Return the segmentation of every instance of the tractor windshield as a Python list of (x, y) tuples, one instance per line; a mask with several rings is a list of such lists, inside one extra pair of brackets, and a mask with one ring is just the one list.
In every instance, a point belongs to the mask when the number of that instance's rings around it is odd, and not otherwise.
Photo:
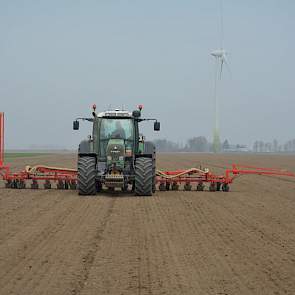
[(100, 129), (100, 138), (101, 140), (110, 139), (121, 139), (133, 141), (133, 123), (131, 119), (102, 119)]
[(126, 148), (130, 148), (132, 150), (133, 146), (134, 132), (134, 127), (133, 120), (131, 119), (118, 119), (104, 118), (101, 120), (100, 129), (100, 133), (101, 151), (101, 155), (105, 155), (105, 152), (107, 144), (110, 139), (123, 139), (126, 143)]

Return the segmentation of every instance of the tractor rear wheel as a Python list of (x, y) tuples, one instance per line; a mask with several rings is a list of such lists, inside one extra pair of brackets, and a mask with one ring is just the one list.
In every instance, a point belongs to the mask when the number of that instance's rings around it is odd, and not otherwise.
[(148, 158), (139, 158), (136, 160), (135, 169), (135, 194), (139, 196), (151, 196), (153, 192), (153, 184), (154, 180), (153, 163), (152, 159)]
[(79, 195), (95, 195), (96, 193), (96, 159), (93, 157), (86, 156), (82, 157), (79, 157), (78, 164), (78, 180), (77, 178)]
[(156, 170), (155, 163), (153, 163), (153, 180), (152, 189), (152, 193), (155, 193), (156, 191)]

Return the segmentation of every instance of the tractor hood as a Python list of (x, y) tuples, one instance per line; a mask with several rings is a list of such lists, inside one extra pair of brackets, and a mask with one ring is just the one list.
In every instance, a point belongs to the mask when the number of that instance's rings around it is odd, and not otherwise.
[(110, 139), (107, 145), (106, 153), (107, 157), (107, 165), (110, 166), (110, 165), (117, 168), (123, 169), (124, 167), (125, 146), (123, 139)]

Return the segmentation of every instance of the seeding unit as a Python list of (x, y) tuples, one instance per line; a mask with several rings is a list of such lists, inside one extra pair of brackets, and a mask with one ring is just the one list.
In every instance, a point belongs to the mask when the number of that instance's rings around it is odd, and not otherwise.
[[(242, 165), (233, 164), (231, 168), (226, 169), (223, 175), (217, 175), (213, 173), (207, 168), (203, 169), (193, 168), (184, 170), (166, 171), (156, 170), (156, 182), (160, 191), (171, 190), (177, 190), (181, 188), (188, 191), (193, 189), (192, 184), (196, 184), (194, 190), (203, 191), (207, 185), (210, 191), (220, 191), (229, 192), (229, 186), (237, 176), (250, 174), (255, 175), (282, 176), (291, 177), (295, 179), (295, 173), (280, 169), (264, 168)], [(77, 189), (77, 170), (67, 168), (51, 167), (42, 165), (38, 165), (33, 167), (27, 166), (24, 170), (16, 172), (12, 172), (9, 165), (4, 163), (4, 113), (0, 113), (0, 179), (4, 180), (6, 188), (15, 188), (22, 189), (26, 188), (26, 184), (30, 185), (31, 189), (38, 189), (42, 183), (45, 189), (52, 189), (52, 183), (56, 183), (56, 189)]]
[(0, 177), (6, 182), (5, 184), (6, 188), (20, 188), (18, 189), (26, 188), (26, 183), (31, 182), (30, 184), (32, 189), (39, 189), (39, 181), (43, 182), (44, 188), (49, 190), (51, 187), (51, 183), (55, 181), (57, 189), (76, 189), (77, 173), (75, 169), (52, 167), (41, 165), (33, 166), (35, 167), (26, 166), (24, 170), (15, 172), (10, 171), (10, 165), (4, 163), (4, 113), (0, 113)]

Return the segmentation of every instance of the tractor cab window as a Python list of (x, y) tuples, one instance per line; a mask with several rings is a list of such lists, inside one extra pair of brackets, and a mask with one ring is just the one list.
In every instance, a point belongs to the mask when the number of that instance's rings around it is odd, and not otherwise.
[(104, 118), (101, 120), (100, 131), (101, 151), (101, 155), (105, 155), (105, 152), (107, 144), (110, 139), (122, 139), (124, 140), (126, 144), (126, 148), (129, 146), (132, 150), (133, 144), (134, 132), (134, 128), (133, 121), (130, 119), (112, 119)]
[(100, 129), (100, 138), (101, 140), (108, 139), (116, 139), (133, 140), (133, 127), (132, 120), (128, 119), (102, 119)]

